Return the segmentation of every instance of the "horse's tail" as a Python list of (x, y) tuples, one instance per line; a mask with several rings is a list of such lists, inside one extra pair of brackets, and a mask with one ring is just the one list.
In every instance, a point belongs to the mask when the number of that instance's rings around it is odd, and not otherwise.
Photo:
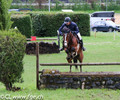
[[(75, 62), (73, 63), (77, 63), (77, 57), (74, 57), (73, 61)], [(79, 66), (75, 65), (75, 68), (78, 69), (78, 67)]]

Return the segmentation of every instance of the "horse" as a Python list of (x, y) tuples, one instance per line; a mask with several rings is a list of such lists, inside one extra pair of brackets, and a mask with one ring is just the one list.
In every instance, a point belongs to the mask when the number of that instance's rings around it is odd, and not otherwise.
[[(66, 58), (68, 62), (68, 63), (72, 63), (72, 59), (74, 63), (77, 63), (78, 59), (81, 64), (83, 61), (83, 55), (84, 57), (82, 49), (79, 43), (78, 44), (78, 39), (76, 34), (74, 34), (70, 31), (68, 32), (63, 33), (63, 47), (66, 53), (67, 53), (67, 57)], [(80, 65), (80, 72), (82, 72), (82, 65)], [(70, 73), (71, 71), (72, 65), (70, 65)], [(78, 69), (77, 65), (75, 65), (75, 68)]]

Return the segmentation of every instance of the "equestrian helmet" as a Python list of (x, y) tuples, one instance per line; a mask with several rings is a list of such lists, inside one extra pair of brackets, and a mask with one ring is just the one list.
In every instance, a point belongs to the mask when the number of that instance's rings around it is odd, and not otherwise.
[(64, 21), (65, 25), (66, 24), (69, 22), (71, 22), (71, 18), (70, 17), (66, 17)]

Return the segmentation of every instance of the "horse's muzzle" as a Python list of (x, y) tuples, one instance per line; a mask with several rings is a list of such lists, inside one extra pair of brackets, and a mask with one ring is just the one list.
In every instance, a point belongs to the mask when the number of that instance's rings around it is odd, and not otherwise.
[(73, 46), (71, 49), (71, 52), (75, 52), (75, 48)]

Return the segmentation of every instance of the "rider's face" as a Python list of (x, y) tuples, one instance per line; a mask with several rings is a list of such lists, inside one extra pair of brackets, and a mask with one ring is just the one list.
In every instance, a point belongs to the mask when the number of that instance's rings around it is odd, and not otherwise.
[(66, 24), (66, 25), (70, 25), (70, 22), (69, 22), (67, 23)]

